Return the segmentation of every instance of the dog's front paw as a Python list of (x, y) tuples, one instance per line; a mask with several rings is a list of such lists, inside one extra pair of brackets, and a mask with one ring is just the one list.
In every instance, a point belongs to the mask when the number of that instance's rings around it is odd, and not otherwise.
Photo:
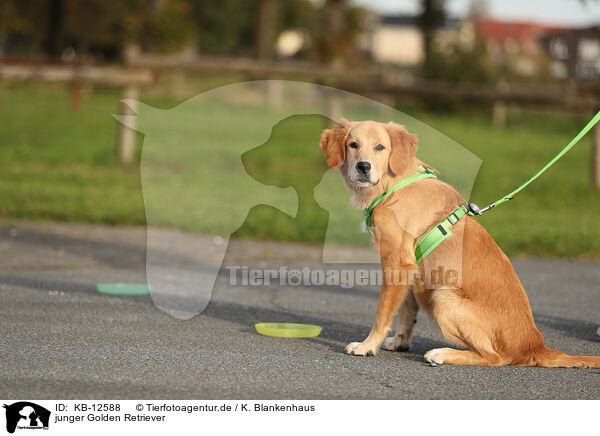
[(349, 344), (345, 349), (345, 351), (347, 354), (359, 356), (373, 356), (377, 354), (378, 349), (365, 341), (366, 342), (354, 342)]
[(392, 336), (385, 339), (383, 343), (382, 348), (389, 351), (406, 351), (410, 348), (411, 342), (407, 335), (402, 335), (398, 336)]

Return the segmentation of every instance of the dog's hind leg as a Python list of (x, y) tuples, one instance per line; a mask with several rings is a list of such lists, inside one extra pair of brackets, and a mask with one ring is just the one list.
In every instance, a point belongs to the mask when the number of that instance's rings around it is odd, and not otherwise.
[(425, 358), (429, 363), (443, 364), (489, 366), (500, 366), (510, 363), (502, 357), (494, 347), (494, 333), (493, 328), (471, 302), (461, 296), (459, 290), (449, 289), (439, 289), (433, 291), (433, 315), (443, 336), (450, 341), (468, 349), (466, 350), (457, 350), (450, 348), (441, 348), (431, 350), (425, 354)]
[(503, 366), (502, 359), (485, 357), (480, 355), (475, 352), (467, 350), (458, 350), (450, 348), (439, 348), (428, 351), (424, 356), (426, 361), (430, 363), (441, 364), (463, 365), (480, 366)]
[(391, 351), (406, 351), (411, 347), (413, 330), (417, 319), (417, 315), (419, 308), (413, 292), (409, 292), (398, 312), (398, 328), (395, 336), (391, 336), (384, 340), (382, 348)]

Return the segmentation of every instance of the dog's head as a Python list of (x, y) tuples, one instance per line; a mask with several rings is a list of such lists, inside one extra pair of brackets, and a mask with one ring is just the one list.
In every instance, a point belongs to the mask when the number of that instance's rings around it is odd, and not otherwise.
[(412, 170), (416, 163), (416, 153), (418, 142), (416, 135), (408, 133), (404, 127), (391, 122), (387, 124), (371, 121), (350, 122), (343, 119), (336, 128), (324, 130), (321, 137), (320, 145), (330, 167), (335, 169), (339, 168), (346, 183), (352, 191), (375, 187), (383, 180), (390, 177), (401, 176)]

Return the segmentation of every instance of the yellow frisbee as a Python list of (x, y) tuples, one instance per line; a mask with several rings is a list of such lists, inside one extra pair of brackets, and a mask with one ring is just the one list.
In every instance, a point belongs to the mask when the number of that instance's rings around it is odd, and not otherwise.
[(298, 338), (309, 338), (318, 336), (323, 328), (317, 325), (313, 325), (294, 323), (256, 323), (255, 327), (258, 333), (262, 335), (275, 337)]

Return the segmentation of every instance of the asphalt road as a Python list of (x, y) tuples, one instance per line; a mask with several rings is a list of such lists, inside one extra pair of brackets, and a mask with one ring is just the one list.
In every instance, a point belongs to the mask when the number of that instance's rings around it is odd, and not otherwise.
[[(486, 368), (445, 366), (431, 367), (423, 361), (423, 354), (431, 348), (447, 345), (432, 323), (420, 314), (411, 351), (404, 353), (382, 351), (377, 357), (349, 357), (342, 352), (347, 343), (363, 339), (369, 333), (379, 292), (373, 288), (229, 286), (227, 272), (220, 275), (208, 308), (200, 315), (183, 322), (157, 309), (148, 296), (138, 297), (106, 296), (95, 291), (97, 282), (144, 282), (144, 230), (49, 224), (20, 224), (16, 228), (5, 222), (0, 225), (0, 398), (9, 399), (370, 399), (600, 399), (600, 370), (525, 368)], [(550, 347), (572, 354), (600, 355), (600, 338), (594, 335), (600, 322), (600, 263), (551, 260), (516, 260), (515, 267), (528, 293), (538, 326)], [(314, 264), (314, 254), (309, 246), (241, 243), (227, 253), (232, 263), (238, 253), (251, 251), (259, 264), (294, 260)], [(314, 339), (282, 339), (259, 336), (253, 329), (254, 322), (293, 321), (323, 325), (322, 335)]]

